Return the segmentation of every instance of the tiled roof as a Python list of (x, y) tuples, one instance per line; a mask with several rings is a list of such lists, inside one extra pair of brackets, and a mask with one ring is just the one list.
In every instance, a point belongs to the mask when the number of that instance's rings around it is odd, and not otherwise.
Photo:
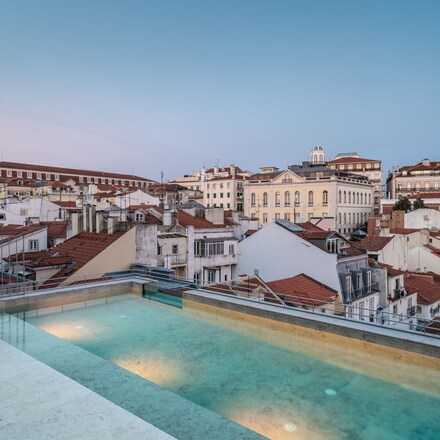
[(40, 225), (49, 227), (48, 228), (48, 232), (47, 233), (49, 238), (66, 238), (68, 229), (69, 223), (68, 221), (43, 221), (45, 222), (40, 222)]
[(41, 172), (45, 173), (46, 172), (56, 174), (79, 175), (94, 177), (113, 178), (125, 180), (134, 180), (151, 181), (150, 179), (128, 174), (113, 173), (93, 170), (75, 169), (42, 165), (28, 164), (2, 161), (0, 164), (0, 168), (16, 169), (19, 170)]
[(72, 262), (72, 258), (68, 255), (59, 255), (57, 256), (50, 256), (44, 257), (30, 261), (26, 262), (26, 267), (37, 268), (37, 267), (60, 266), (64, 266)]
[(335, 164), (356, 163), (360, 163), (365, 162), (363, 163), (381, 162), (380, 160), (368, 159), (357, 157), (341, 157), (329, 161), (328, 164), (332, 165)]
[(333, 233), (333, 231), (325, 231), (321, 229), (317, 229), (319, 230), (308, 230), (298, 234), (307, 240), (325, 240), (329, 235)]
[(56, 201), (52, 202), (58, 205), (62, 208), (67, 209), (77, 209), (77, 206), (75, 201)]
[(298, 305), (315, 305), (317, 306), (335, 301), (337, 294), (337, 292), (329, 287), (304, 274), (300, 274), (293, 277), (269, 282), (265, 283), (273, 292), (284, 295), (286, 301), (292, 302)]
[(185, 227), (192, 226), (196, 229), (222, 228), (230, 227), (233, 223), (227, 220), (225, 224), (220, 224), (218, 225), (214, 224), (202, 217), (197, 216), (193, 216), (181, 210), (178, 210), (178, 221), (181, 226)]
[(159, 208), (155, 205), (140, 204), (138, 205), (130, 205), (127, 209), (128, 212), (134, 212), (138, 210), (145, 210), (153, 208), (154, 210), (154, 208), (158, 209)]
[(302, 223), (295, 223), (302, 228), (307, 231), (323, 231), (323, 229), (317, 226), (309, 221)]
[(407, 272), (401, 271), (403, 270), (396, 269), (392, 266), (384, 263), (379, 263), (380, 266), (387, 269), (387, 272), (389, 276), (393, 277), (405, 274)]
[(434, 282), (433, 277), (424, 275), (417, 275), (413, 274), (406, 277), (404, 283), (406, 288), (412, 293), (417, 292), (418, 303), (429, 305), (434, 303), (440, 300), (440, 283)]
[(424, 245), (424, 247), (428, 249), (434, 254), (440, 257), (440, 249), (437, 248), (431, 245)]
[(26, 226), (22, 225), (17, 225), (9, 224), (11, 225), (7, 225), (0, 227), (0, 236), (18, 236), (23, 235), (40, 230), (45, 228), (46, 226), (39, 225), (35, 224)]
[(420, 231), (420, 229), (402, 228), (390, 228), (390, 233), (393, 234), (405, 235), (414, 233)]
[(355, 243), (355, 246), (361, 249), (368, 250), (366, 251), (374, 252), (382, 250), (393, 238), (393, 236), (384, 237), (378, 236), (369, 236)]
[(426, 192), (428, 193), (420, 193), (415, 195), (411, 195), (407, 198), (412, 199), (431, 199), (440, 198), (440, 192), (432, 192), (430, 193)]
[(59, 284), (59, 280), (55, 279), (62, 277), (70, 276), (98, 255), (122, 236), (125, 232), (118, 231), (112, 234), (109, 234), (105, 232), (97, 233), (83, 232), (69, 239), (51, 250), (56, 251), (63, 255), (68, 255), (74, 263), (67, 268), (64, 268), (55, 274), (51, 279), (47, 280), (44, 284), (45, 287), (54, 287)]

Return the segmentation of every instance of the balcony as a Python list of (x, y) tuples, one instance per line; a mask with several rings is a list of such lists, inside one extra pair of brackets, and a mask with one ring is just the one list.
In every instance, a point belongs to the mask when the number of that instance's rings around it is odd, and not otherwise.
[(179, 267), (186, 266), (187, 262), (187, 256), (186, 254), (182, 255), (177, 254), (179, 255), (169, 254), (171, 255), (159, 256), (157, 258), (157, 263), (158, 267), (166, 267), (175, 268)]

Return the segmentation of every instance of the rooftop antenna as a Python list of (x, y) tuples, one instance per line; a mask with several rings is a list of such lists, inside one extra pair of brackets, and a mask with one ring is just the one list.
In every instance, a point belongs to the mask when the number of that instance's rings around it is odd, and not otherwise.
[(161, 185), (163, 185), (164, 172), (162, 170), (160, 175), (161, 177)]
[(216, 162), (216, 167), (219, 168), (220, 159), (217, 159)]

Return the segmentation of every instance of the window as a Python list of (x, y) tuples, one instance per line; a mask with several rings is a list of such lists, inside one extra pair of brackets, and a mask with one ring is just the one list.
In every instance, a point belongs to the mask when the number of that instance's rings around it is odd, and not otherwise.
[(222, 198), (223, 198), (224, 194), (225, 193), (220, 193), (219, 197)]
[(339, 168), (341, 170), (345, 170), (345, 166), (341, 164)]
[(29, 250), (32, 251), (38, 250), (39, 246), (39, 241), (37, 240), (30, 240), (29, 243)]
[(24, 217), (28, 216), (28, 209), (24, 208), (21, 208), (20, 211), (20, 216)]
[(362, 168), (362, 164), (357, 164), (356, 167), (357, 170), (361, 170)]
[(19, 178), (23, 177), (23, 175), (22, 171), (17, 171), (17, 177), (21, 177)]
[(284, 206), (286, 207), (290, 207), (290, 193), (288, 190), (286, 193), (285, 191), (284, 198)]
[(213, 195), (213, 198), (216, 198), (217, 196), (217, 194), (215, 192)]
[(350, 294), (352, 291), (352, 283), (350, 275), (345, 278), (345, 291)]
[(337, 254), (339, 251), (339, 239), (328, 239), (326, 245), (327, 249), (329, 252)]
[(280, 215), (280, 213), (275, 213), (275, 219), (278, 220), (281, 218)]
[(227, 192), (227, 198), (230, 198), (230, 192)]
[(363, 301), (362, 300), (359, 304), (359, 318), (360, 320), (364, 320), (365, 318), (365, 302)]
[(371, 194), (368, 194), (368, 204), (371, 205)]
[(32, 179), (33, 175), (33, 173), (31, 172), (27, 172), (27, 178), (28, 178)]
[(267, 223), (267, 213), (263, 213), (263, 223)]
[(363, 193), (361, 193), (360, 196), (360, 202), (362, 206), (363, 203)]
[(160, 256), (162, 255), (162, 246), (158, 244), (157, 247), (157, 255)]
[(347, 195), (345, 190), (344, 192), (344, 203), (348, 202), (347, 201)]
[(351, 204), (351, 193), (349, 190), (348, 195), (348, 203)]
[(328, 204), (328, 191), (324, 190), (326, 191), (323, 191), (323, 196), (322, 194), (323, 200), (322, 199), (323, 206), (327, 206)]
[(58, 181), (60, 180), (60, 175), (59, 174), (55, 174), (55, 180)]
[(291, 217), (290, 213), (285, 213), (284, 215), (284, 219), (290, 221)]
[(7, 177), (12, 177), (12, 170), (7, 170)]
[(230, 244), (229, 247), (229, 255), (234, 255), (235, 253), (235, 248), (234, 244)]
[(339, 199), (338, 197), (339, 203), (342, 203), (342, 193), (340, 189), (339, 191)]
[(431, 182), (427, 181), (425, 183), (425, 190), (429, 190), (430, 188), (430, 183)]
[(350, 164), (349, 163), (348, 168), (349, 171), (353, 170), (353, 166), (354, 165)]
[(224, 242), (220, 241), (208, 242), (200, 240), (196, 240), (194, 243), (194, 256), (199, 256), (224, 255)]
[(268, 195), (266, 191), (264, 194), (263, 192), (263, 207), (267, 207), (268, 203)]
[(295, 207), (301, 206), (300, 205), (300, 192), (298, 191), (295, 192), (294, 201)]
[(201, 278), (201, 273), (195, 273), (194, 276), (194, 282), (200, 284)]
[(178, 246), (177, 244), (173, 244), (172, 247), (172, 254), (174, 255), (178, 254)]
[(280, 194), (281, 193), (277, 192), (275, 194), (275, 206), (278, 207), (280, 206)]
[(380, 169), (380, 163), (374, 163), (374, 169)]
[(212, 283), (215, 282), (215, 271), (209, 270), (207, 273), (207, 279), (208, 283)]
[(313, 206), (313, 191), (309, 191), (308, 196), (308, 204), (309, 206)]
[(135, 221), (139, 221), (140, 222), (144, 220), (144, 214), (140, 212), (136, 213), (135, 214)]

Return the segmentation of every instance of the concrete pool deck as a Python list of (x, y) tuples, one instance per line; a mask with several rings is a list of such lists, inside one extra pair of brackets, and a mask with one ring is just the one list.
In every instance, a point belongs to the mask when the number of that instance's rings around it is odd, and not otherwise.
[(80, 439), (85, 440), (98, 438), (111, 439), (134, 439), (170, 440), (174, 438), (74, 381), (8, 344), (0, 340), (1, 377), (0, 384), (2, 395), (0, 402), (0, 438), (11, 439)]

